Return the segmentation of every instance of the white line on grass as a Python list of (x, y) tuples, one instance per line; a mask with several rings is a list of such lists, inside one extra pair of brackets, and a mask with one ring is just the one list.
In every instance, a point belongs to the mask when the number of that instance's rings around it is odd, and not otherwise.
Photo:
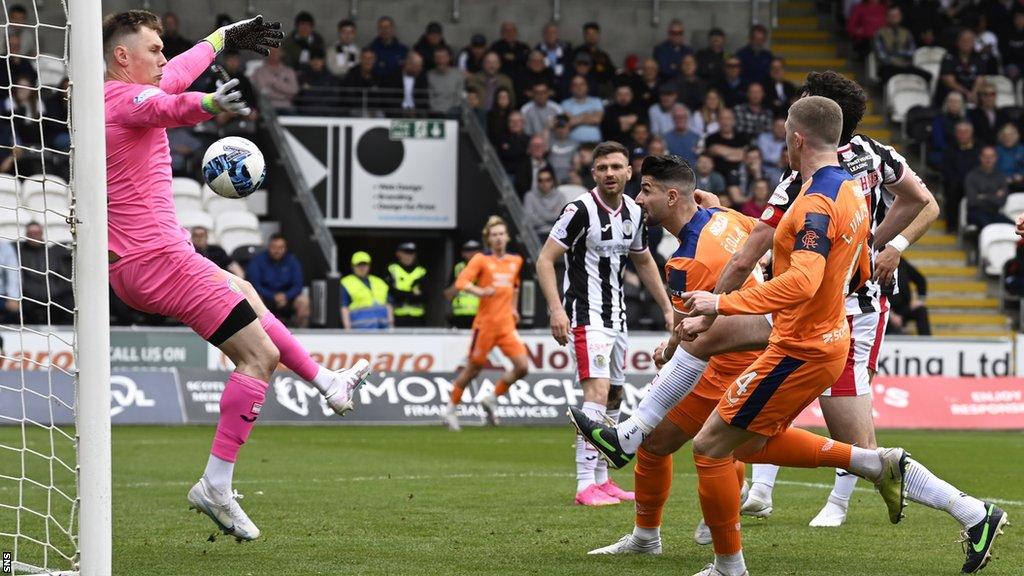
[[(484, 474), (462, 473), (439, 475), (384, 475), (319, 478), (308, 478), (304, 481), (314, 483), (365, 482), (393, 481), (451, 480), (475, 478), (566, 478), (575, 477), (574, 473), (562, 472), (519, 472), (517, 473), (488, 473)], [(138, 482), (115, 483), (113, 487), (129, 489), (181, 486), (185, 487), (193, 485), (192, 481), (176, 481), (154, 482)], [(776, 480), (776, 484), (796, 487), (832, 490), (832, 484), (783, 480)], [(294, 480), (281, 478), (281, 479), (248, 480), (244, 479), (234, 480), (235, 485), (293, 484)], [(1001, 505), (1024, 507), (1024, 501), (995, 498), (979, 497), (983, 500)], [(860, 492), (874, 492), (869, 488), (859, 486), (854, 489)], [(677, 473), (683, 477), (697, 477), (692, 473)], [(2, 486), (0, 491), (6, 491), (15, 488), (10, 486)]]

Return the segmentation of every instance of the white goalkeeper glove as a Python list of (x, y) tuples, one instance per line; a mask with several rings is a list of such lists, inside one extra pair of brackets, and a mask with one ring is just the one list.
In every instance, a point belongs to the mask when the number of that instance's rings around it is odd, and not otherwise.
[(214, 115), (225, 111), (244, 116), (248, 116), (251, 112), (250, 108), (242, 98), (242, 93), (236, 89), (239, 83), (239, 79), (232, 79), (224, 83), (218, 82), (218, 86), (215, 92), (204, 95), (202, 102), (203, 109)]

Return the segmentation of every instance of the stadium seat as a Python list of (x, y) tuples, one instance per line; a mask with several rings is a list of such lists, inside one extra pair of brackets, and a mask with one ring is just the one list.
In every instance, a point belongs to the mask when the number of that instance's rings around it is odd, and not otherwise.
[(256, 58), (246, 62), (245, 67), (244, 74), (247, 78), (251, 78), (254, 72), (264, 64), (264, 59)]
[(872, 84), (878, 84), (880, 80), (878, 73), (878, 69), (877, 58), (872, 50), (868, 55), (866, 62), (866, 71), (865, 73), (867, 81)]
[(905, 92), (921, 92), (930, 97), (930, 92), (928, 87), (928, 83), (921, 77), (913, 74), (896, 74), (889, 79), (884, 90), (885, 101), (887, 105), (891, 106), (896, 95)]
[(1013, 84), (1009, 78), (999, 75), (990, 75), (984, 77), (985, 82), (996, 89), (996, 106), (1000, 108), (1010, 106), (1015, 106), (1019, 104), (1017, 100)]
[(215, 230), (220, 237), (223, 237), (223, 232), (239, 229), (250, 230), (259, 234), (259, 225), (258, 218), (254, 215), (248, 212), (242, 211), (232, 211), (219, 214), (215, 219)]
[(1005, 114), (1008, 123), (1019, 125), (1024, 119), (1024, 107), (1018, 106), (1009, 106), (1000, 108), (1000, 112)]
[(17, 242), (21, 236), (21, 228), (17, 223), (7, 222), (0, 222), (0, 240), (4, 240), (10, 242)]
[[(8, 207), (13, 208), (20, 204), (20, 198), (16, 186), (14, 189), (10, 190), (0, 187), (0, 207)], [(1, 184), (5, 180), (0, 180)]]
[(58, 59), (44, 56), (40, 56), (37, 61), (40, 85), (44, 86), (59, 87), (61, 83), (66, 75), (65, 62)]
[(200, 210), (179, 211), (178, 214), (179, 223), (185, 228), (191, 230), (193, 227), (200, 226), (212, 231), (214, 226), (214, 220), (207, 212)]
[(232, 254), (241, 247), (246, 246), (261, 245), (263, 240), (261, 234), (258, 230), (239, 228), (227, 229), (219, 235), (219, 242), (222, 248), (227, 252)]
[(926, 107), (930, 104), (931, 98), (929, 94), (923, 90), (915, 90), (909, 89), (899, 91), (895, 93), (889, 103), (890, 115), (890, 119), (896, 123), (903, 123), (906, 119), (907, 114), (911, 108), (918, 107)]
[(69, 200), (66, 192), (54, 190), (48, 187), (45, 192), (40, 189), (24, 195), (24, 206), (40, 211), (49, 210), (66, 215), (69, 209)]
[(978, 230), (976, 225), (969, 224), (967, 220), (967, 198), (962, 198), (959, 203), (958, 234), (960, 243), (967, 252), (968, 260), (968, 265), (974, 265), (978, 263), (977, 240)]
[(920, 154), (920, 166), (926, 166), (926, 161), (927, 145), (931, 138), (932, 124), (935, 118), (939, 113), (937, 109), (927, 106), (914, 106), (907, 111), (903, 125), (903, 129), (904, 137), (911, 143), (918, 147)]
[(67, 183), (64, 179), (54, 175), (49, 175), (38, 174), (27, 177), (21, 184), (21, 192), (23, 199), (39, 191), (45, 191), (49, 193), (59, 193), (67, 196)]
[(209, 200), (205, 204), (206, 211), (216, 220), (219, 215), (230, 212), (240, 212), (249, 213), (248, 205), (243, 200), (224, 198), (218, 196)]
[(202, 199), (202, 185), (194, 179), (185, 177), (173, 177), (171, 185), (172, 192), (176, 196), (193, 196), (198, 199)]
[(933, 94), (938, 81), (941, 63), (948, 50), (938, 46), (931, 46), (929, 47), (921, 47), (915, 50), (912, 63), (916, 67), (923, 69), (931, 74), (931, 80), (929, 84), (929, 94)]
[(64, 225), (56, 225), (51, 223), (48, 224), (44, 233), (44, 237), (47, 241), (61, 244), (68, 245), (73, 241), (73, 237), (70, 226)]
[(1002, 211), (1008, 218), (1015, 219), (1018, 214), (1024, 213), (1024, 193), (1017, 192), (1009, 194), (1003, 207)]
[(174, 201), (176, 212), (180, 213), (188, 211), (202, 211), (204, 210), (201, 198), (189, 195), (174, 195)]
[(255, 255), (262, 247), (258, 245), (243, 245), (236, 248), (230, 252), (231, 259), (239, 264), (242, 268), (246, 268), (248, 264)]
[(17, 194), (19, 190), (19, 184), (17, 179), (7, 174), (0, 174), (0, 193), (12, 193)]
[(1020, 238), (1016, 234), (1014, 225), (1001, 223), (987, 225), (979, 234), (979, 263), (984, 274), (991, 276), (999, 276), (1006, 261), (1015, 257), (1017, 244)]

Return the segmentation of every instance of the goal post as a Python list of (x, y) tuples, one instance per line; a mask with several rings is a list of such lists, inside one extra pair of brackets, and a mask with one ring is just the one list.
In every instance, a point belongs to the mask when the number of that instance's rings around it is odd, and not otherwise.
[(65, 0), (68, 11), (70, 97), (72, 228), (75, 239), (74, 255), (75, 339), (77, 370), (75, 418), (78, 455), (78, 486), (80, 509), (78, 534), (80, 576), (109, 576), (112, 570), (111, 449), (110, 407), (110, 340), (108, 286), (106, 162), (103, 83), (104, 73), (102, 46), (102, 8), (100, 0)]

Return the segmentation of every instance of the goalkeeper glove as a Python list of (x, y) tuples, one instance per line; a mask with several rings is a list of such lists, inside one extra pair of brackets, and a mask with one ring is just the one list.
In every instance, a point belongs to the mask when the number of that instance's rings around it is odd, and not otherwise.
[(248, 116), (251, 112), (250, 108), (242, 99), (242, 94), (236, 88), (239, 83), (239, 79), (232, 79), (229, 81), (219, 85), (215, 92), (204, 95), (202, 99), (202, 106), (204, 110), (211, 114), (215, 115), (225, 111), (244, 116)]
[(253, 18), (241, 21), (219, 28), (206, 38), (218, 53), (225, 48), (237, 50), (245, 49), (253, 51), (264, 56), (269, 55), (269, 47), (279, 47), (284, 36), (280, 22), (265, 22), (261, 14)]

